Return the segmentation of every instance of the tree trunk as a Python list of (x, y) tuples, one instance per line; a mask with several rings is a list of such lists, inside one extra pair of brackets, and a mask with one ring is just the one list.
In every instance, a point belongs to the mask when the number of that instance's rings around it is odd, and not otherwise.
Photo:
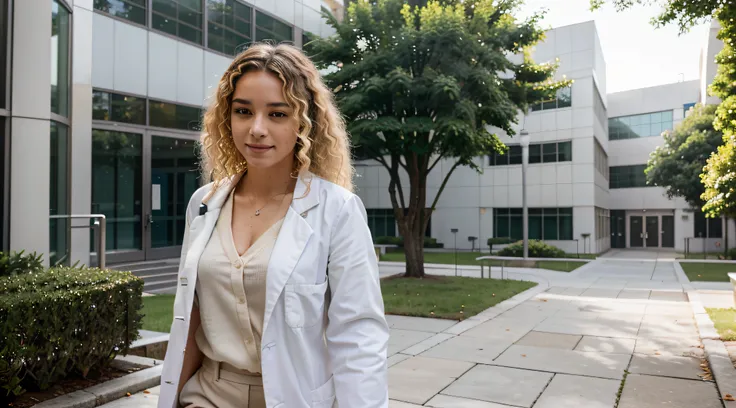
[(405, 277), (423, 278), (425, 274), (424, 265), (423, 237), (418, 240), (411, 231), (406, 235), (404, 235), (404, 247), (406, 263)]

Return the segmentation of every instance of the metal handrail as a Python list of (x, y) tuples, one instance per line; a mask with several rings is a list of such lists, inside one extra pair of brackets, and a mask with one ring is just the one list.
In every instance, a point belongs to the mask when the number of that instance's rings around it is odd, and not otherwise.
[(73, 214), (69, 215), (51, 215), (49, 219), (90, 219), (94, 220), (94, 224), (90, 226), (81, 225), (77, 226), (70, 226), (70, 228), (91, 228), (95, 230), (96, 238), (96, 246), (98, 262), (98, 266), (100, 269), (104, 269), (106, 264), (106, 216), (103, 214)]
[[(485, 261), (501, 261), (501, 279), (503, 279), (505, 266), (507, 261), (518, 262), (530, 261), (532, 262), (547, 261), (576, 262), (589, 263), (595, 259), (583, 258), (535, 258), (529, 257), (525, 258), (521, 257), (497, 256), (480, 256), (475, 259), (480, 262), (481, 270), (481, 278), (484, 278), (484, 269)], [(489, 265), (489, 279), (491, 276), (491, 271), (492, 265)]]

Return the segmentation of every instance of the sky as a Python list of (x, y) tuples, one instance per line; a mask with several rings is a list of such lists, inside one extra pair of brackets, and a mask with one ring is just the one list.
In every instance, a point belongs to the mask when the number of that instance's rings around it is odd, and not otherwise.
[(702, 48), (706, 45), (709, 28), (709, 23), (694, 27), (687, 34), (679, 35), (676, 23), (658, 29), (649, 23), (650, 18), (657, 15), (660, 10), (658, 6), (638, 6), (619, 13), (609, 4), (594, 12), (589, 11), (589, 0), (526, 0), (519, 17), (523, 18), (542, 8), (547, 9), (547, 14), (540, 24), (546, 29), (595, 20), (607, 69), (607, 92), (610, 93), (671, 83), (699, 79), (699, 60)]

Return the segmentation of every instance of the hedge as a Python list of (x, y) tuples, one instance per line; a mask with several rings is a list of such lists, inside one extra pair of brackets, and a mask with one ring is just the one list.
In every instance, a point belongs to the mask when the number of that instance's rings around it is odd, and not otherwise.
[(43, 390), (71, 374), (80, 374), (85, 378), (91, 369), (105, 366), (119, 353), (126, 354), (131, 343), (137, 339), (141, 323), (143, 281), (129, 272), (83, 268), (59, 267), (36, 273), (19, 274), (0, 278), (0, 388), (0, 392), (5, 398), (19, 395), (26, 390)]
[[(402, 236), (381, 236), (373, 238), (374, 244), (379, 245), (396, 245), (403, 248), (404, 244), (404, 240)], [(445, 244), (438, 243), (436, 238), (426, 237), (425, 235), (424, 240), (424, 248), (443, 248)]]
[[(534, 258), (563, 258), (567, 255), (563, 250), (539, 240), (528, 240), (528, 256)], [(510, 245), (499, 251), (498, 256), (523, 257), (523, 241), (518, 241)]]

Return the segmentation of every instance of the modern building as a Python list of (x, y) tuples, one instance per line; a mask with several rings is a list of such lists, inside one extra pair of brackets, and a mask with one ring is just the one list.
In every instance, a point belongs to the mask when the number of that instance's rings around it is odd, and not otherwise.
[(106, 245), (108, 262), (146, 260), (178, 256), (184, 227), (184, 209), (198, 182), (196, 142), (200, 113), (236, 51), (253, 40), (287, 41), (301, 47), (306, 32), (324, 36), (333, 33), (321, 17), (322, 8), (342, 16), (341, 1), (329, 0), (0, 0), (0, 141), (3, 148), (0, 157), (0, 189), (2, 193), (0, 249), (34, 251), (47, 255), (46, 262), (94, 263), (95, 249), (88, 219), (49, 219), (53, 216), (104, 214), (107, 218)]
[[(715, 76), (714, 56), (723, 46), (715, 37), (717, 26), (712, 28), (701, 58), (701, 80), (608, 94), (606, 90), (606, 65), (595, 25), (593, 21), (557, 28), (547, 32), (545, 41), (537, 45), (532, 56), (536, 62), (559, 61), (556, 79), (565, 78), (575, 80), (570, 88), (559, 90), (556, 98), (533, 106), (526, 116), (520, 115), (518, 131), (522, 125), (530, 133), (529, 162), (527, 170), (527, 200), (529, 211), (529, 239), (540, 239), (570, 252), (600, 253), (612, 248), (649, 248), (683, 250), (687, 244), (691, 251), (715, 250), (722, 241), (724, 222), (719, 219), (706, 220), (697, 210), (690, 209), (682, 199), (669, 200), (661, 187), (646, 186), (644, 171), (650, 152), (663, 143), (662, 132), (674, 129), (695, 102), (718, 103), (706, 95), (705, 88)], [(523, 234), (522, 201), (522, 148), (517, 137), (511, 138), (499, 129), (493, 129), (509, 147), (508, 153), (476, 158), (476, 164), (484, 170), (481, 175), (468, 168), (458, 168), (451, 177), (432, 216), (429, 234), (447, 247), (470, 248), (488, 249), (486, 242), (489, 237), (507, 237), (521, 239)], [(387, 189), (389, 182), (388, 174), (380, 164), (367, 161), (358, 164), (358, 193), (365, 202), (373, 235), (398, 235)], [(432, 202), (447, 170), (453, 164), (448, 161), (439, 166), (429, 175), (428, 202)]]

